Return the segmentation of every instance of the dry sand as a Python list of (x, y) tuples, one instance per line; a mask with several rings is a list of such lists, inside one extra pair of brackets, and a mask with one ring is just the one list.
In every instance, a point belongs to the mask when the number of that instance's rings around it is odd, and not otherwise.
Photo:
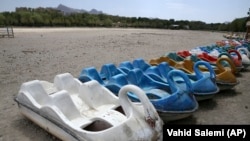
[[(15, 38), (0, 38), (0, 60), (1, 64), (0, 71), (0, 141), (16, 141), (20, 140), (31, 141), (58, 140), (42, 129), (25, 118), (19, 113), (17, 104), (13, 100), (17, 93), (22, 83), (28, 81), (36, 79), (49, 81), (52, 82), (55, 75), (62, 73), (69, 72), (77, 78), (83, 67), (95, 66), (98, 70), (104, 63), (113, 63), (118, 64), (123, 61), (131, 61), (137, 58), (142, 58), (147, 61), (153, 58), (158, 57), (170, 51), (188, 50), (198, 46), (209, 45), (223, 39), (223, 33), (199, 31), (179, 30), (136, 29), (92, 28), (14, 28)], [(228, 91), (218, 93), (213, 99), (205, 101), (199, 102), (199, 110), (191, 117), (178, 121), (172, 122), (175, 124), (250, 124), (250, 98), (249, 94), (250, 90), (249, 83), (250, 74), (248, 70), (242, 73), (237, 77), (241, 83), (233, 89)]]

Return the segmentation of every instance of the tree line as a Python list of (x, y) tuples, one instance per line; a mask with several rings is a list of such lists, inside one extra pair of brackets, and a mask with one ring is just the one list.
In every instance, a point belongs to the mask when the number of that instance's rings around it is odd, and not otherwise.
[(50, 8), (29, 8), (24, 7), (20, 8), (16, 8), (16, 12), (0, 12), (0, 26), (18, 26), (41, 27), (119, 27), (148, 28), (173, 29), (181, 29), (200, 30), (223, 31), (242, 32), (246, 32), (246, 27), (247, 17), (239, 18), (235, 19), (229, 23), (207, 23), (200, 21), (196, 21), (178, 20), (170, 19), (168, 20), (155, 18), (137, 17), (128, 17), (118, 16), (103, 14), (98, 14), (98, 15), (86, 13), (78, 13), (66, 14), (56, 9)]

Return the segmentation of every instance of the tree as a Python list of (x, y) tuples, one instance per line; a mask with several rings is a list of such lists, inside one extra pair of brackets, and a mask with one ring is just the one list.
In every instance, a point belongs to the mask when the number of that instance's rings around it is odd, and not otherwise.
[(5, 19), (5, 17), (1, 12), (0, 15), (0, 26), (1, 26), (5, 25), (5, 21), (4, 23)]
[(33, 13), (33, 15), (31, 17), (34, 23), (33, 26), (42, 26), (44, 23), (43, 19), (41, 15), (37, 13)]
[(246, 30), (246, 20), (247, 22), (246, 18), (239, 18), (237, 19), (236, 19), (232, 22), (230, 26), (230, 30), (234, 32), (242, 32)]

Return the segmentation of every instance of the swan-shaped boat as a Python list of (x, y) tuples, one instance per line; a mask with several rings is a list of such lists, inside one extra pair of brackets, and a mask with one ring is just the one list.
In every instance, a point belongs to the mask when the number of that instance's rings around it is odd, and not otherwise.
[[(220, 90), (223, 90), (230, 89), (239, 84), (239, 82), (234, 74), (238, 71), (237, 70), (232, 60), (226, 57), (219, 57), (215, 65), (216, 65), (213, 69), (216, 75), (216, 83)], [(152, 59), (148, 62), (152, 65), (154, 65), (156, 66), (163, 62), (166, 62), (171, 66), (177, 69), (179, 69), (189, 74), (194, 74), (195, 72), (193, 68), (194, 64), (188, 61), (189, 60), (185, 60), (182, 62), (178, 62), (178, 63), (167, 57), (163, 56), (155, 59)], [(203, 72), (207, 72), (210, 70), (205, 67), (200, 67), (200, 68)], [(226, 63), (227, 64), (229, 64), (229, 67), (226, 67), (222, 65)], [(205, 74), (209, 76), (212, 73), (207, 73)]]
[[(186, 74), (192, 85), (192, 89), (197, 100), (199, 101), (208, 99), (212, 98), (215, 94), (219, 92), (219, 88), (217, 87), (216, 80), (216, 76), (214, 71), (209, 63), (204, 61), (199, 61), (194, 64), (194, 73), (190, 74)], [(159, 66), (152, 67), (146, 71), (146, 74), (156, 74), (162, 78), (167, 78), (167, 74), (172, 70), (175, 70), (175, 68), (171, 67), (167, 62), (163, 62), (158, 65)], [(178, 77), (173, 77), (174, 80), (178, 82), (179, 87), (183, 87), (184, 84), (185, 86), (185, 82)], [(204, 66), (209, 70), (208, 74), (204, 72), (202, 72), (199, 68), (200, 66), (204, 67)], [(153, 77), (156, 79), (159, 79), (155, 77)]]
[(187, 58), (180, 55), (175, 52), (171, 52), (167, 53), (164, 55), (178, 62), (179, 61), (184, 61), (185, 58)]
[[(106, 70), (105, 72), (110, 74), (102, 74), (105, 76), (112, 76), (110, 75), (115, 74), (107, 80), (107, 85), (103, 85), (112, 91), (114, 90), (106, 86), (115, 86), (119, 89), (126, 85), (131, 84), (135, 85), (141, 88), (145, 92), (147, 96), (154, 105), (161, 101), (161, 107), (157, 106), (156, 111), (161, 112), (160, 116), (164, 120), (162, 121), (167, 122), (180, 119), (185, 118), (193, 114), (198, 108), (198, 104), (196, 99), (193, 94), (192, 89), (187, 89), (192, 87), (186, 75), (182, 71), (174, 74), (182, 78), (185, 86), (183, 85), (182, 90), (176, 91), (172, 91), (176, 87), (174, 83), (169, 84), (165, 82), (156, 81), (146, 74), (139, 68), (134, 68), (130, 70), (126, 70), (125, 67), (120, 68), (120, 70), (125, 70), (123, 71), (128, 73), (126, 74), (121, 73), (119, 74), (114, 73), (118, 71), (114, 64), (106, 64), (101, 68), (107, 68), (101, 70)], [(128, 95), (131, 100), (138, 102), (140, 101), (136, 95), (129, 93)], [(87, 77), (85, 72), (85, 75), (80, 75), (79, 80), (83, 82), (88, 79), (82, 79), (83, 77)], [(90, 80), (98, 77), (92, 76), (88, 76)], [(128, 65), (131, 63), (127, 62), (125, 63)], [(104, 73), (104, 71), (101, 72)]]
[[(194, 94), (198, 101), (212, 98), (219, 90), (215, 81), (216, 80), (216, 76), (214, 71), (209, 63), (204, 61), (199, 61), (194, 63), (193, 69), (194, 73), (190, 74), (185, 74), (189, 77), (188, 78), (192, 85), (192, 89), (194, 93)], [(127, 61), (120, 64), (120, 68), (121, 70), (125, 70), (125, 68), (129, 69), (134, 67), (135, 68), (139, 68), (143, 71), (150, 77), (156, 81), (168, 84), (167, 77), (168, 73), (172, 70), (176, 70), (175, 68), (171, 67), (168, 63), (164, 62), (161, 63), (157, 66), (151, 66), (148, 64), (142, 59), (137, 59), (133, 61), (133, 65)], [(174, 80), (179, 82), (178, 83), (181, 88), (186, 82), (181, 79), (177, 76), (173, 76)], [(199, 66), (204, 66), (207, 68), (210, 75), (204, 74), (205, 73), (200, 71)]]
[[(168, 84), (155, 81), (150, 77), (137, 68), (129, 71), (127, 76), (122, 74), (113, 76), (110, 81), (121, 86), (131, 84), (138, 86), (143, 90), (144, 90), (148, 98), (152, 102), (163, 121), (166, 122), (182, 119), (188, 117), (194, 113), (198, 108), (198, 103), (194, 95), (192, 87), (190, 81), (185, 73), (178, 70), (173, 70), (169, 72), (167, 76)], [(181, 86), (173, 79), (173, 75), (179, 77), (183, 82)], [(129, 93), (129, 98), (135, 101), (139, 101), (138, 97), (132, 93)]]
[[(50, 133), (62, 140), (81, 141), (92, 141), (115, 140), (127, 141), (130, 140), (141, 140), (150, 141), (155, 140), (160, 141), (163, 139), (162, 130), (163, 122), (152, 104), (141, 89), (133, 85), (127, 85), (121, 88), (117, 97), (106, 88), (101, 85), (95, 80), (84, 83), (82, 83), (77, 79), (73, 78), (73, 76), (68, 73), (55, 76), (54, 83), (51, 83), (46, 81), (34, 80), (23, 83), (15, 100), (18, 104), (20, 112), (26, 117)], [(127, 97), (127, 93), (132, 93), (138, 96), (140, 103), (131, 102)]]
[[(179, 65), (178, 69), (183, 68), (180, 70), (185, 70), (189, 73), (186, 73), (187, 76), (192, 85), (192, 87), (194, 94), (198, 101), (212, 98), (219, 90), (215, 81), (216, 80), (216, 76), (214, 71), (210, 63), (203, 61), (198, 61), (193, 64), (193, 63), (190, 62), (192, 61), (184, 60), (184, 64), (180, 63), (181, 64), (176, 64), (175, 67)], [(152, 66), (144, 61), (143, 59), (137, 59), (133, 61), (133, 66), (142, 70), (149, 76), (153, 79), (160, 82), (164, 83), (168, 83), (167, 79), (167, 75), (171, 70), (175, 70), (177, 69), (171, 66), (170, 66), (168, 62), (163, 62), (159, 64), (156, 66)], [(182, 79), (178, 79), (181, 77), (177, 77), (173, 76), (174, 80), (178, 81), (178, 85), (179, 84), (185, 85), (185, 83)], [(125, 65), (123, 62), (122, 66), (120, 63), (121, 70), (125, 70), (123, 69), (130, 65), (126, 61)], [(209, 74), (209, 75), (206, 74), (200, 70), (200, 66), (206, 68), (208, 72), (205, 72)], [(186, 64), (185, 66), (185, 62), (189, 62), (193, 65), (192, 66), (184, 67), (188, 65)], [(159, 57), (161, 58), (165, 58), (170, 62), (174, 62), (168, 60), (173, 60), (166, 57)]]
[(194, 66), (194, 62), (190, 60), (185, 60), (180, 62), (176, 62), (176, 61), (166, 56), (161, 56), (161, 57), (153, 59), (150, 59), (149, 64), (153, 66), (156, 66), (162, 62), (166, 62), (171, 66), (177, 69), (184, 71), (184, 72), (192, 74), (194, 72), (193, 67)]
[[(234, 64), (231, 59), (222, 57), (220, 57), (216, 63), (217, 69), (215, 69), (216, 77), (216, 82), (218, 86), (220, 89), (221, 90), (231, 89), (232, 88), (239, 84), (239, 82), (236, 77), (235, 75), (237, 72), (237, 70)], [(222, 63), (223, 61), (228, 63), (230, 66), (231, 67), (226, 67), (222, 65)]]
[(238, 72), (240, 72), (244, 67), (242, 62), (242, 58), (240, 54), (237, 50), (231, 49), (229, 50), (228, 51), (229, 55), (231, 56), (231, 59), (235, 65), (237, 73)]
[(237, 51), (240, 53), (242, 60), (242, 64), (244, 67), (244, 69), (247, 69), (250, 65), (250, 61), (249, 57), (250, 59), (250, 54), (248, 50), (246, 49), (248, 48), (243, 47), (239, 47), (238, 49), (237, 47)]

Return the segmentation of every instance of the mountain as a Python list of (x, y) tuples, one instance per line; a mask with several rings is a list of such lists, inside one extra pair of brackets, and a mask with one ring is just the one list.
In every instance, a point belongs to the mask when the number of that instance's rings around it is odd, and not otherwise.
[(82, 13), (97, 14), (103, 14), (103, 12), (101, 11), (99, 11), (95, 9), (93, 9), (89, 11), (83, 9), (79, 9), (71, 8), (61, 4), (60, 3), (56, 9), (62, 11), (65, 15), (75, 13)]

